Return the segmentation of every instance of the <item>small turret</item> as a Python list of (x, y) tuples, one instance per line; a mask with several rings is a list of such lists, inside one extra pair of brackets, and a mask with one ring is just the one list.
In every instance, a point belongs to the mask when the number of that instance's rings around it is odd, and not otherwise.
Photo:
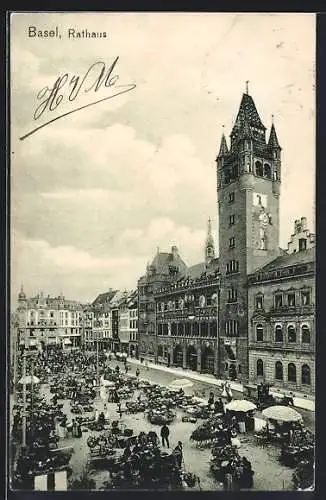
[(272, 114), (272, 122), (270, 134), (268, 142), (268, 146), (272, 149), (278, 150), (279, 151), (282, 149), (280, 145), (277, 137), (276, 130), (274, 124), (274, 118)]
[(20, 291), (18, 295), (18, 300), (19, 302), (23, 302), (26, 301), (26, 295), (23, 288), (23, 285), (21, 285)]
[(228, 148), (224, 132), (223, 132), (221, 140), (221, 142), (218, 157), (219, 158), (220, 158), (228, 154)]

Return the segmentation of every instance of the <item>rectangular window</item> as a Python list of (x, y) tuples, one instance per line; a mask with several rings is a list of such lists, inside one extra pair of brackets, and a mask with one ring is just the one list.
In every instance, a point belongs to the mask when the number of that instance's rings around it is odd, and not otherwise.
[(310, 291), (302, 291), (301, 294), (301, 303), (303, 306), (310, 305)]
[(289, 292), (287, 296), (288, 306), (290, 307), (294, 307), (295, 305), (295, 294), (294, 292), (290, 292), (290, 294)]
[(235, 224), (235, 215), (233, 214), (229, 216), (229, 225), (231, 226)]
[(276, 294), (275, 295), (275, 308), (281, 308), (283, 304), (283, 297), (282, 293), (278, 293)]
[(257, 295), (256, 298), (256, 309), (263, 309), (263, 295)]
[(229, 239), (229, 248), (234, 248), (235, 246), (235, 239), (236, 238), (232, 237), (230, 238)]
[(232, 287), (228, 291), (228, 301), (229, 303), (236, 302), (237, 300), (237, 289), (236, 289)]
[(230, 193), (229, 194), (229, 203), (233, 203), (235, 199), (235, 194), (236, 193), (232, 192)]

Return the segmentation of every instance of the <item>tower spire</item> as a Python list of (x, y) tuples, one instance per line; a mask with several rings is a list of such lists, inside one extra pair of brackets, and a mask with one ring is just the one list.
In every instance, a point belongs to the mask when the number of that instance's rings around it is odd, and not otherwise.
[(218, 156), (220, 157), (226, 155), (228, 152), (228, 148), (224, 132), (225, 126), (226, 125), (222, 125), (222, 131), (223, 129), (222, 135), (220, 147)]
[(272, 115), (272, 122), (269, 139), (268, 142), (268, 146), (275, 149), (281, 149), (277, 136), (275, 127), (274, 122), (274, 115)]
[(247, 80), (246, 83), (246, 93), (248, 96), (249, 92), (249, 80)]
[(205, 249), (205, 261), (207, 267), (214, 258), (215, 258), (214, 241), (212, 234), (211, 220), (209, 217), (208, 222), (208, 226), (206, 242)]

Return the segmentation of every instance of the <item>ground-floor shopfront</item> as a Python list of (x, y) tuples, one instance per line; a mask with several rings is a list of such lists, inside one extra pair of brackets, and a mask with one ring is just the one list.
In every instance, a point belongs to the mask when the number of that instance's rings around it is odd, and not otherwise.
[(249, 352), (249, 380), (254, 383), (267, 382), (276, 387), (283, 388), (292, 391), (297, 391), (309, 394), (315, 394), (315, 361), (313, 355), (304, 352), (286, 351), (283, 349), (255, 349), (251, 348)]
[(142, 339), (140, 346), (140, 355), (143, 359), (170, 366), (174, 366), (192, 370), (200, 373), (217, 374), (218, 365), (218, 350), (216, 340), (190, 339), (172, 339), (168, 336), (161, 336), (156, 339)]

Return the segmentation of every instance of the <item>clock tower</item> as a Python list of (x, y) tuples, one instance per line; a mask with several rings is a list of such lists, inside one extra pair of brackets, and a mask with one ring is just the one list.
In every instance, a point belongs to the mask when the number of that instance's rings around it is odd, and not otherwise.
[(247, 275), (275, 258), (279, 255), (279, 202), (281, 175), (281, 150), (273, 121), (268, 140), (266, 138), (266, 128), (263, 124), (247, 87), (247, 92), (243, 94), (236, 120), (230, 135), (230, 143), (229, 148), (223, 132), (219, 153), (217, 157), (217, 181), (219, 224), (219, 263), (221, 278), (219, 323), (220, 353), (219, 376), (246, 381), (248, 369), (248, 308)]

